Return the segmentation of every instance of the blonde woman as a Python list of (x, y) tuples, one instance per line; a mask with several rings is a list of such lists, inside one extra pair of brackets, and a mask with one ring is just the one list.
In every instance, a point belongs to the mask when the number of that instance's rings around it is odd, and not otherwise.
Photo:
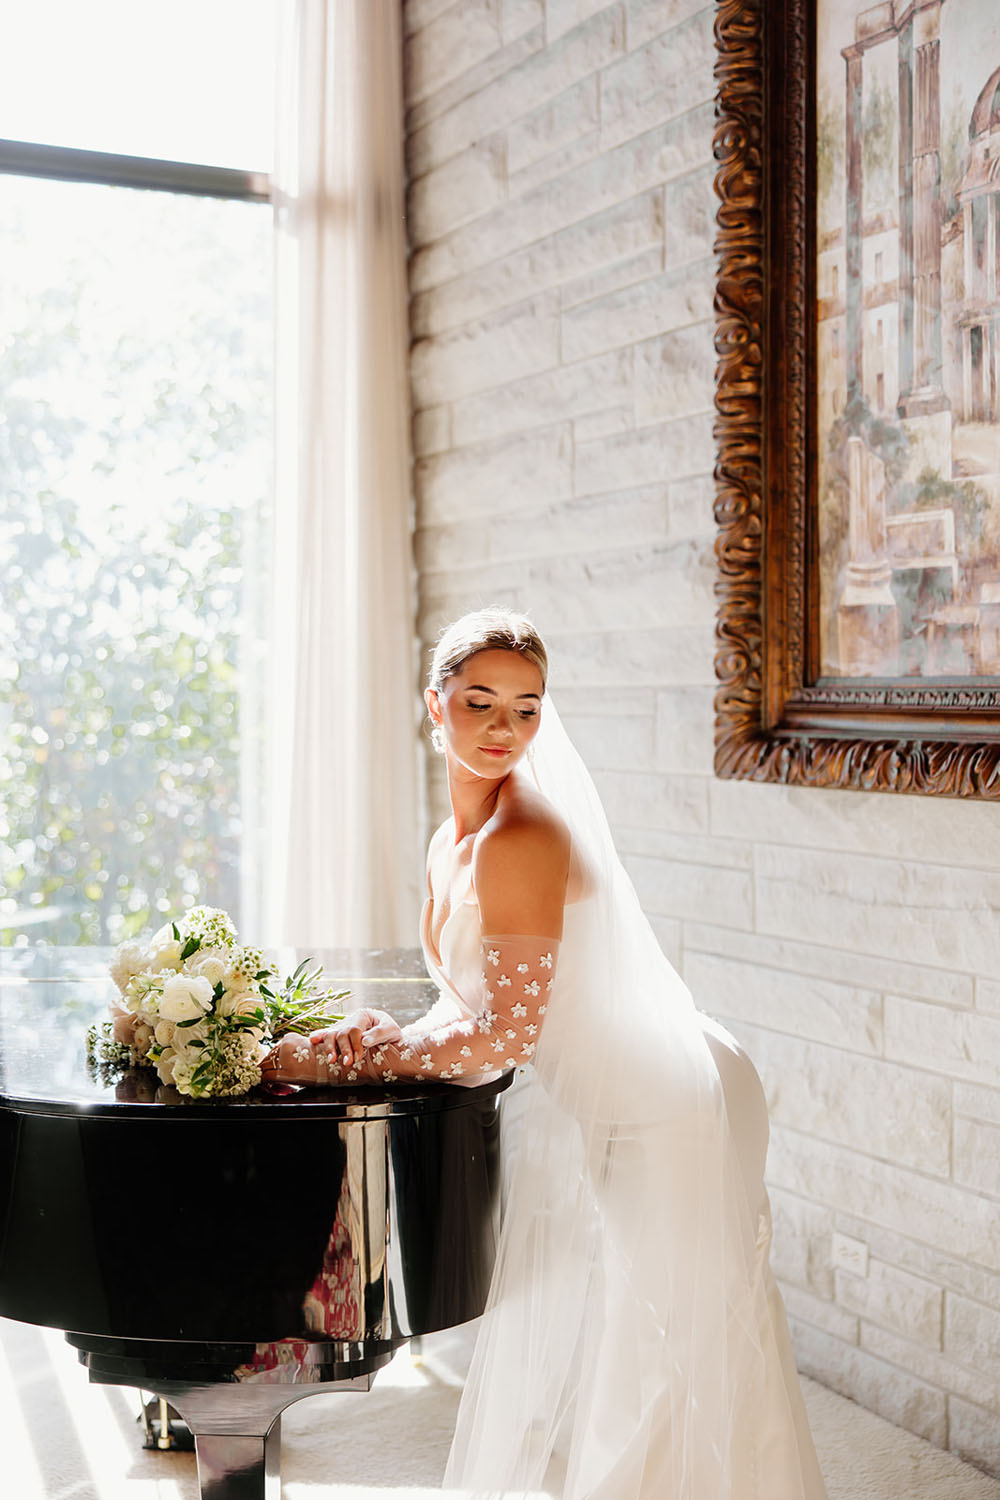
[(768, 1121), (760, 1083), (746, 1055), (721, 1027), (702, 1014), (660, 950), (617, 855), (593, 784), (546, 697), (547, 653), (531, 622), (506, 610), (484, 610), (457, 620), (438, 641), (425, 698), (436, 744), (445, 756), (452, 814), (431, 839), (421, 944), (441, 997), (422, 1020), (402, 1027), (383, 1011), (361, 1010), (307, 1041), (284, 1039), (265, 1069), (279, 1080), (339, 1085), (428, 1077), (466, 1086), (526, 1064), (534, 1084), (527, 1089), (495, 1273), (461, 1406), (445, 1484), (490, 1497), (544, 1490), (571, 1500), (823, 1500), (824, 1492), (803, 1408), (782, 1305), (769, 1269), (770, 1217), (763, 1179)]

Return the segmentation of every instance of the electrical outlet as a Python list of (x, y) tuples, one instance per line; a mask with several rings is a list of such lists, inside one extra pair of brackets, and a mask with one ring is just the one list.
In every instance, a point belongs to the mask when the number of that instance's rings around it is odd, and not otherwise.
[(859, 1277), (866, 1277), (868, 1273), (869, 1248), (865, 1242), (835, 1231), (832, 1236), (832, 1260), (834, 1267)]

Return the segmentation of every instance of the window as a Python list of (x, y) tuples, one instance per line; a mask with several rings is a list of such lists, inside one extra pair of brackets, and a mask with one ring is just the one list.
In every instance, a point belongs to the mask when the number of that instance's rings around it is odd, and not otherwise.
[(7, 23), (0, 83), (0, 246), (5, 268), (0, 298), (0, 755), (0, 944), (114, 942), (196, 900), (225, 905), (239, 919), (245, 829), (255, 821), (254, 676), (261, 632), (261, 539), (268, 515), (270, 462), (271, 262), (267, 169), (273, 0), (216, 0), (208, 7), (177, 0), (152, 24), (148, 9), (117, 0), (81, 6), (17, 7)]
[(884, 275), (884, 253), (880, 251), (875, 253), (874, 262), (874, 275), (876, 283), (881, 283)]

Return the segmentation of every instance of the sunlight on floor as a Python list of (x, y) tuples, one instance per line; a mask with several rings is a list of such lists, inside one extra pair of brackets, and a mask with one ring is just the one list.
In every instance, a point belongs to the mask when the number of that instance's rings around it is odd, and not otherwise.
[[(144, 1451), (137, 1393), (129, 1389), (91, 1385), (61, 1333), (0, 1319), (0, 1401), (8, 1419), (4, 1424), (4, 1470), (15, 1482), (3, 1492), (19, 1500), (198, 1500), (196, 1464), (192, 1453)], [(465, 1368), (470, 1355), (471, 1327), (427, 1338), (418, 1360), (405, 1348), (379, 1374), (370, 1392), (328, 1392), (311, 1396), (290, 1407), (282, 1419), (282, 1500), (310, 1500), (334, 1487), (340, 1500), (431, 1500), (438, 1496)], [(1000, 1500), (999, 1483), (808, 1380), (805, 1398), (831, 1500)]]

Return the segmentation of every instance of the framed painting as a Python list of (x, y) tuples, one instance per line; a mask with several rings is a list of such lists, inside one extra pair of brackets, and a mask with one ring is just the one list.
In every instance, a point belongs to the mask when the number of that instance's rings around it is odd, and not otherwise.
[(1000, 7), (992, 0), (719, 0), (716, 18), (718, 251), (716, 295), (716, 492), (718, 579), (716, 773), (726, 777), (1000, 799)]

